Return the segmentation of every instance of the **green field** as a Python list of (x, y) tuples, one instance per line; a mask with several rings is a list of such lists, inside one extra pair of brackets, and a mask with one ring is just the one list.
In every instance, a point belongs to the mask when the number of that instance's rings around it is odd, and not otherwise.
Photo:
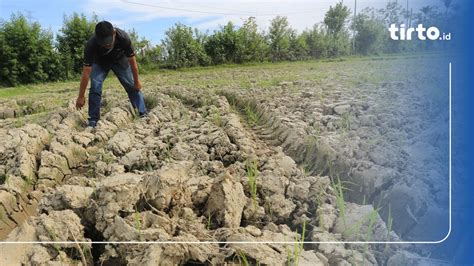
[[(423, 57), (412, 55), (405, 55), (401, 56), (365, 57), (349, 57), (329, 60), (250, 64), (244, 65), (226, 65), (211, 67), (196, 67), (179, 70), (160, 70), (141, 75), (144, 94), (155, 89), (179, 87), (216, 90), (229, 88), (248, 89), (265, 89), (283, 85), (287, 86), (291, 89), (298, 90), (298, 85), (302, 82), (307, 85), (321, 88), (325, 92), (337, 85), (355, 89), (362, 86), (376, 85), (382, 82), (391, 82), (414, 74), (421, 63), (417, 63), (418, 59)], [(26, 108), (34, 103), (44, 106), (21, 116), (13, 124), (17, 126), (29, 122), (36, 122), (41, 123), (47, 116), (48, 112), (57, 108), (66, 106), (69, 100), (74, 100), (78, 96), (79, 80), (72, 81), (24, 85), (0, 89), (0, 103), (4, 106), (11, 106), (13, 101), (17, 102), (18, 108)], [(127, 97), (122, 88), (111, 71), (103, 86), (104, 94), (113, 94), (125, 98)], [(404, 66), (405, 62), (410, 62)]]

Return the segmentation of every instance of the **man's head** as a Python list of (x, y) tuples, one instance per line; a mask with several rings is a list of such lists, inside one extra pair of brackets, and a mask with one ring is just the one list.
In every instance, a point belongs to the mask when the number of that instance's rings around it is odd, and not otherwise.
[(113, 26), (110, 22), (106, 21), (101, 21), (96, 25), (95, 30), (95, 35), (99, 45), (107, 49), (111, 49), (113, 46), (115, 39), (115, 30)]

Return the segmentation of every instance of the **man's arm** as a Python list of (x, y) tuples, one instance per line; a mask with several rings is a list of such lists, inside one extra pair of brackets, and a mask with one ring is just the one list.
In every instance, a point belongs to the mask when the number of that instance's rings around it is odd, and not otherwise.
[(80, 85), (79, 95), (76, 101), (76, 107), (77, 109), (81, 109), (85, 104), (85, 93), (89, 80), (90, 75), (92, 70), (92, 67), (90, 66), (84, 66), (83, 68), (81, 80)]
[(134, 80), (134, 88), (135, 86), (136, 90), (140, 90), (142, 86), (140, 80), (139, 81), (138, 69), (138, 65), (136, 61), (136, 57), (134, 56), (128, 58), (131, 68)]

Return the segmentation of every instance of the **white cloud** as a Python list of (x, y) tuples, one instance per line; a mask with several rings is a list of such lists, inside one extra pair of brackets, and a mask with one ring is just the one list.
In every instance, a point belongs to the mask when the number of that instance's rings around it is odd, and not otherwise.
[(126, 25), (142, 21), (149, 21), (161, 18), (183, 18), (183, 23), (189, 24), (202, 30), (211, 29), (216, 29), (219, 24), (223, 25), (229, 21), (231, 21), (238, 25), (242, 23), (243, 19), (250, 16), (256, 16), (258, 24), (263, 28), (267, 27), (271, 18), (279, 14), (287, 16), (290, 23), (295, 29), (303, 29), (311, 26), (315, 23), (321, 21), (330, 4), (334, 4), (338, 0), (322, 1), (292, 1), (286, 0), (264, 1), (231, 0), (227, 1), (210, 1), (202, 2), (154, 0), (87, 0), (83, 6), (84, 11), (89, 14), (93, 12), (102, 17), (112, 16), (121, 14), (122, 19), (111, 20), (117, 24)]
[[(181, 0), (177, 1), (161, 0), (86, 0), (83, 7), (86, 13), (94, 12), (102, 17), (112, 17), (111, 22), (117, 25), (132, 27), (135, 22), (151, 21), (162, 18), (174, 18), (186, 24), (204, 31), (217, 29), (219, 25), (225, 25), (229, 20), (239, 26), (246, 17), (255, 16), (260, 29), (267, 29), (272, 18), (279, 14), (287, 17), (291, 26), (300, 31), (313, 26), (316, 23), (322, 22), (324, 15), (332, 4), (334, 5), (341, 0), (299, 0), (295, 1), (287, 0), (260, 1), (238, 0), (216, 1), (218, 0), (197, 1)], [(358, 11), (368, 6), (379, 8), (384, 7), (388, 0), (358, 0)], [(429, 0), (410, 0), (410, 5), (416, 10), (424, 4), (434, 4)], [(342, 1), (352, 9), (354, 4), (354, 0)]]

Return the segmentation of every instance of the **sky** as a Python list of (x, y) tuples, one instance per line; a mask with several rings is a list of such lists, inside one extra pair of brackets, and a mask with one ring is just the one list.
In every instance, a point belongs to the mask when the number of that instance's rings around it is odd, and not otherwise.
[[(301, 31), (323, 21), (324, 15), (331, 5), (336, 5), (340, 0), (262, 0), (257, 1), (241, 0), (212, 0), (200, 1), (180, 0), (174, 1), (164, 0), (27, 0), (0, 0), (0, 18), (8, 21), (12, 13), (22, 12), (30, 21), (37, 21), (46, 29), (50, 29), (55, 35), (62, 26), (64, 17), (73, 14), (73, 12), (82, 13), (89, 17), (96, 13), (100, 20), (108, 20), (121, 29), (128, 30), (134, 29), (139, 35), (143, 36), (154, 44), (159, 44), (164, 37), (166, 30), (179, 22), (205, 32), (211, 33), (230, 21), (239, 27), (247, 17), (254, 16), (261, 30), (266, 30), (270, 24), (271, 19), (278, 15), (286, 16), (292, 28)], [(383, 8), (389, 0), (357, 0), (357, 12), (367, 7)], [(415, 11), (425, 4), (440, 5), (441, 0), (408, 0), (409, 7)], [(355, 0), (343, 0), (353, 13)], [(398, 0), (405, 7), (407, 0)]]

